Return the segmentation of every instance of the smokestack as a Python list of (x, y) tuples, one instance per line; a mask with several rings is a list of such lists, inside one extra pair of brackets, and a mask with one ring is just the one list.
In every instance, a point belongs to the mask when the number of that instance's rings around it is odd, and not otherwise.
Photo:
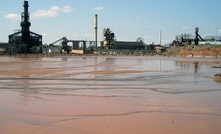
[(95, 49), (97, 49), (97, 32), (98, 28), (97, 23), (97, 14), (95, 14), (94, 23), (94, 39), (95, 45)]
[(160, 29), (159, 34), (159, 45), (161, 45), (162, 41), (162, 33)]
[(29, 31), (31, 24), (29, 20), (29, 14), (28, 10), (29, 6), (28, 1), (24, 1), (24, 6), (23, 4), (24, 10), (24, 11), (21, 15), (21, 25), (20, 23), (22, 30), (22, 38), (23, 42), (27, 43), (29, 41), (30, 37), (30, 29)]
[(221, 40), (221, 32), (220, 34), (220, 42)]

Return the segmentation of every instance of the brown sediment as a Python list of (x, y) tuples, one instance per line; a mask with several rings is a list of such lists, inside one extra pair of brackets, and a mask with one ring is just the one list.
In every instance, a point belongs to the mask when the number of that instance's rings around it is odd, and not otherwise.
[(221, 73), (217, 73), (219, 74), (215, 74), (214, 77), (213, 77), (216, 82), (221, 83)]

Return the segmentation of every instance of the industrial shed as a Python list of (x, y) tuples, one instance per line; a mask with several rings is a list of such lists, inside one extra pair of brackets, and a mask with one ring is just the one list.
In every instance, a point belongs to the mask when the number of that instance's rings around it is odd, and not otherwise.
[(0, 54), (7, 53), (8, 49), (8, 45), (10, 45), (8, 43), (0, 42)]

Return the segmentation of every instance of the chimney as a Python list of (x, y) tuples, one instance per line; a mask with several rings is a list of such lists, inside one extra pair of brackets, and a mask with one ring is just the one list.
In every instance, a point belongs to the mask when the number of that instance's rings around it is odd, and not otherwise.
[(160, 29), (159, 34), (159, 45), (163, 44), (162, 43), (162, 33)]
[(98, 28), (97, 23), (97, 14), (95, 14), (94, 23), (94, 39), (95, 45), (95, 49), (97, 49), (97, 32)]
[(21, 15), (21, 22), (22, 34), (22, 38), (23, 42), (27, 43), (29, 41), (30, 37), (30, 27), (31, 25), (29, 16), (29, 12), (28, 10), (29, 6), (28, 1), (24, 1), (24, 6), (23, 4), (24, 10), (24, 11)]

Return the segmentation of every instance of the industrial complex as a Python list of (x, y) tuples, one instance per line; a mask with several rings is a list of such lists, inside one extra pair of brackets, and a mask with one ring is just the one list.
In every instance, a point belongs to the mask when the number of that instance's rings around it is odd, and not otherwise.
[[(66, 37), (62, 37), (59, 39), (51, 43), (47, 46), (43, 46), (42, 39), (42, 35), (38, 34), (34, 32), (30, 31), (31, 22), (30, 21), (29, 6), (28, 1), (24, 1), (24, 10), (21, 14), (21, 21), (20, 25), (21, 29), (16, 31), (8, 36), (8, 43), (0, 43), (0, 53), (15, 54), (38, 53), (53, 53), (52, 49), (57, 47), (58, 53), (71, 53), (76, 54), (99, 53), (99, 51), (108, 50), (115, 50), (119, 51), (124, 50), (135, 51), (140, 50), (152, 52), (158, 49), (158, 51), (164, 51), (166, 48), (161, 46), (161, 30), (160, 33), (160, 39), (159, 44), (145, 44), (142, 38), (138, 38), (135, 42), (127, 41), (116, 41), (115, 33), (108, 28), (103, 29), (103, 41), (97, 41), (98, 27), (98, 16), (99, 15), (95, 14), (94, 21), (94, 40), (92, 41), (67, 39)], [(195, 36), (188, 34), (184, 34), (177, 36), (175, 40), (170, 44), (173, 45), (179, 46), (192, 45), (199, 45), (206, 44), (217, 45), (221, 45), (221, 37), (210, 37), (202, 38), (199, 33), (199, 29), (198, 26), (195, 30)]]

